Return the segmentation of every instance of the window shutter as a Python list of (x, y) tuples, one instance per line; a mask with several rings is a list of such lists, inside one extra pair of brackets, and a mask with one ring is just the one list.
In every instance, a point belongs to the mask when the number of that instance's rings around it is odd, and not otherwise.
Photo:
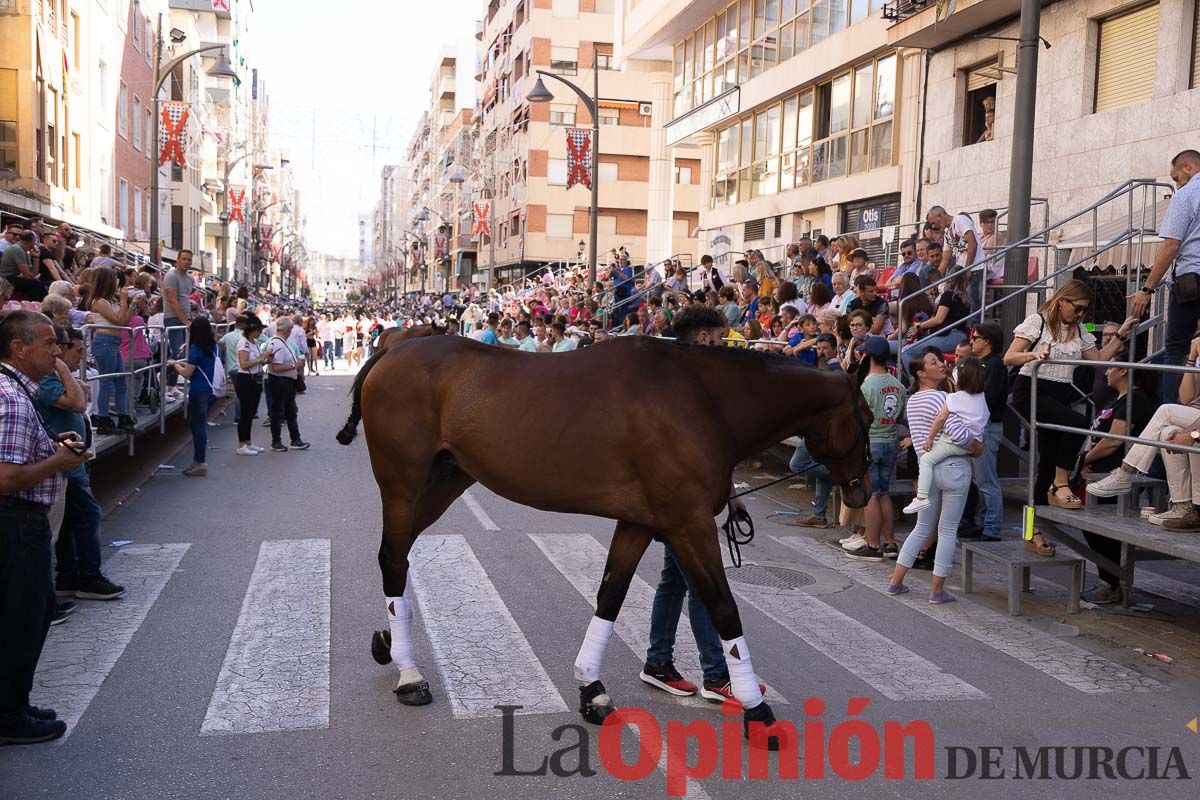
[(0, 69), (0, 120), (13, 122), (17, 121), (17, 109), (18, 105), (17, 92), (17, 69)]
[(749, 241), (757, 241), (765, 239), (765, 218), (746, 222), (744, 226), (744, 240)]
[(966, 87), (968, 92), (974, 91), (997, 83), (996, 76), (998, 69), (998, 62), (995, 60), (969, 70), (967, 74), (967, 83)]
[(1097, 73), (1095, 111), (1099, 112), (1152, 99), (1154, 86), (1159, 15), (1159, 4), (1154, 4), (1104, 20), (1100, 23), (1099, 50)]
[(1200, 2), (1196, 7), (1196, 12), (1194, 21), (1192, 55), (1192, 63), (1191, 88), (1200, 88)]

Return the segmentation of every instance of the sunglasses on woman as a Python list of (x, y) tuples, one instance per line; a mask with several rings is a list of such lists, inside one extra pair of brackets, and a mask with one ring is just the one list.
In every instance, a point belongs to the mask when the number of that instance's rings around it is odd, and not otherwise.
[(1070, 305), (1073, 309), (1074, 313), (1078, 315), (1086, 313), (1089, 310), (1090, 306), (1086, 304), (1080, 304), (1074, 303)]

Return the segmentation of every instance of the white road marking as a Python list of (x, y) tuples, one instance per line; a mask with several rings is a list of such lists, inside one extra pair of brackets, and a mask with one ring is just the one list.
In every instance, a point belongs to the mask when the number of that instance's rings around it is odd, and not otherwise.
[(485, 530), (492, 531), (499, 531), (500, 529), (496, 524), (484, 510), (476, 498), (471, 494), (470, 490), (465, 490), (462, 495), (462, 499)]
[[(958, 602), (937, 606), (929, 605), (923, 592), (915, 591), (892, 599), (959, 632), (1017, 660), (1079, 691), (1090, 694), (1156, 691), (1165, 688), (1157, 681), (1078, 647), (1017, 618), (1010, 617), (960, 597)], [(844, 574), (862, 585), (885, 595), (888, 573), (865, 562), (854, 561), (838, 554), (829, 547), (802, 536), (772, 536), (775, 540), (824, 566)]]
[[(586, 534), (528, 534), (531, 539), (559, 571), (594, 608), (597, 594), (607, 558), (607, 549), (591, 536)], [(635, 574), (613, 629), (639, 659), (644, 659), (649, 646), (650, 616), (655, 589)], [(681, 613), (674, 648), (674, 662), (686, 672), (699, 669), (699, 657), (687, 613)], [(716, 705), (696, 695), (691, 697), (674, 697), (681, 704), (718, 708)], [(776, 689), (768, 687), (767, 699), (772, 704), (788, 704), (787, 700)]]
[(66, 624), (51, 628), (41, 655), (34, 681), (32, 703), (39, 706), (53, 707), (68, 725), (67, 736), (71, 734), (156, 600), (188, 548), (188, 544), (166, 544), (162, 545), (127, 545), (104, 565), (109, 579), (126, 587), (126, 594), (120, 599), (104, 602), (80, 601), (77, 609)]
[(201, 734), (250, 733), (325, 728), (329, 725), (330, 679), (330, 540), (324, 539), (263, 541), (245, 594), (239, 616), (201, 728)]
[(463, 535), (419, 536), (410, 554), (411, 573), (421, 617), (456, 718), (499, 717), (496, 704), (521, 705), (520, 714), (549, 714), (569, 711), (567, 706)]

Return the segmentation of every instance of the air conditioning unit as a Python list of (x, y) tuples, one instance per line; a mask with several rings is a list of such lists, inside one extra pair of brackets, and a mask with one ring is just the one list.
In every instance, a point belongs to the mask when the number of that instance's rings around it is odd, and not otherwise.
[(648, 117), (652, 115), (652, 102), (639, 102), (638, 106), (639, 114), (642, 116)]

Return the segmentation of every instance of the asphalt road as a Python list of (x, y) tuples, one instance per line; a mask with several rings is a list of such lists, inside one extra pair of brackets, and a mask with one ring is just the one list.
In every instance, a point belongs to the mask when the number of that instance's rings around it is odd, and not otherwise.
[[(236, 458), (231, 419), (211, 429), (210, 476), (199, 481), (160, 469), (105, 521), (104, 538), (132, 543), (105, 549), (106, 571), (131, 587), (125, 599), (106, 604), (84, 602), (68, 624), (51, 629), (34, 700), (56, 707), (73, 724), (65, 741), (0, 751), (0, 798), (517, 798), (664, 797), (671, 786), (651, 756), (639, 781), (614, 778), (594, 727), (580, 725), (572, 664), (588, 620), (612, 526), (610, 521), (537, 512), (508, 502), (477, 486), (424, 535), (413, 560), (418, 592), (415, 650), (437, 698), (431, 706), (410, 709), (394, 701), (395, 668), (375, 665), (367, 652), (371, 630), (387, 625), (378, 574), (379, 501), (363, 441), (341, 448), (332, 438), (345, 417), (347, 376), (311, 378), (300, 421), (311, 451)], [(754, 662), (779, 719), (824, 724), (825, 778), (759, 781), (715, 775), (683, 786), (691, 797), (898, 797), (1025, 796), (1194, 798), (1199, 791), (1191, 777), (1200, 772), (1200, 737), (1184, 726), (1200, 712), (1195, 598), (1159, 599), (1172, 613), (1138, 617), (1093, 611), (1065, 618), (1059, 584), (1038, 582), (1021, 619), (1004, 614), (999, 575), (982, 568), (978, 592), (946, 607), (926, 604), (928, 573), (914, 574), (914, 592), (901, 600), (881, 594), (890, 566), (849, 562), (822, 541), (833, 533), (789, 527), (780, 515), (802, 493), (785, 485), (750, 500), (759, 534), (744, 556), (762, 569), (731, 572)], [(638, 681), (648, 622), (646, 607), (661, 564), (661, 547), (651, 546), (606, 654), (602, 676), (618, 705), (648, 710), (659, 731), (682, 731), (668, 721), (722, 723), (718, 706), (675, 701)], [(1151, 747), (1170, 780), (1100, 779), (1071, 779), (1076, 750), (1064, 750), (1066, 777), (1035, 781), (1016, 779), (1017, 747), (1089, 747), (1126, 751), (1125, 773), (1145, 769)], [(850, 764), (871, 758), (871, 739), (885, 736), (885, 722), (927, 721), (933, 742), (933, 780), (915, 780), (911, 744), (901, 780), (886, 779), (882, 763), (860, 781), (838, 759), (849, 731), (867, 734), (866, 746), (850, 739)], [(505, 769), (503, 704), (525, 706), (513, 719), (511, 771), (532, 772), (554, 751), (579, 745), (555, 761), (562, 771), (579, 771), (581, 749), (595, 775), (496, 775)], [(686, 677), (701, 678), (684, 613), (675, 657)], [(1138, 641), (1176, 654), (1170, 665), (1138, 656), (1130, 647)], [(948, 748), (971, 748), (977, 761), (972, 777), (949, 779), (968, 765), (963, 750), (951, 766)], [(1001, 780), (980, 780), (983, 747), (1003, 770)], [(845, 727), (850, 697), (870, 700), (852, 716), (869, 724)], [(1054, 635), (1056, 619), (1082, 628), (1077, 636)], [(650, 751), (662, 741), (648, 725), (640, 740)], [(635, 737), (625, 734), (623, 757), (635, 761)], [(186, 448), (169, 460), (181, 469), (191, 458)], [(751, 469), (737, 478), (751, 483), (769, 472)], [(804, 701), (820, 697), (824, 715)], [(1093, 754), (1083, 753), (1084, 777)], [(1186, 586), (1183, 573), (1167, 583)]]

